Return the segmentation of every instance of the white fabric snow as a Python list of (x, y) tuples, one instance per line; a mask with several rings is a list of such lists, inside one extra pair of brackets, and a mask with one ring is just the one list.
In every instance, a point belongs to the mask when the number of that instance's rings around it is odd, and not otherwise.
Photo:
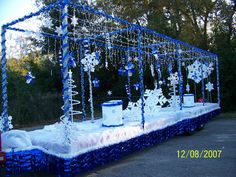
[(20, 149), (32, 147), (31, 139), (29, 135), (26, 131), (18, 130), (12, 130), (2, 134), (2, 145), (3, 149)]
[[(95, 120), (92, 124), (90, 120), (73, 124), (70, 134), (71, 134), (71, 144), (67, 146), (64, 142), (63, 135), (64, 130), (62, 125), (58, 123), (51, 125), (45, 126), (44, 129), (28, 132), (33, 146), (36, 146), (46, 152), (60, 157), (66, 158), (70, 158), (87, 152), (93, 150), (108, 146), (114, 144), (126, 141), (130, 139), (141, 135), (146, 134), (152, 131), (158, 130), (174, 124), (180, 121), (185, 119), (194, 118), (220, 108), (218, 104), (210, 103), (206, 103), (204, 107), (200, 104), (196, 103), (194, 107), (189, 108), (185, 108), (181, 111), (170, 108), (161, 108), (158, 112), (151, 114), (145, 115), (145, 127), (144, 131), (141, 127), (140, 121), (133, 121), (136, 119), (129, 119), (128, 117), (124, 117), (124, 126), (120, 127), (113, 127), (109, 128), (105, 127), (102, 127), (102, 119)], [(15, 137), (18, 137), (17, 131), (16, 133)], [(29, 142), (28, 137), (25, 142)], [(4, 141), (7, 141), (6, 137)]]

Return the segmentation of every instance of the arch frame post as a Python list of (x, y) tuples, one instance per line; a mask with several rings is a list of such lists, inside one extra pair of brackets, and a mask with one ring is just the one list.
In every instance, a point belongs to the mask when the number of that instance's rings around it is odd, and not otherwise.
[(1, 42), (2, 52), (1, 62), (2, 76), (2, 112), (1, 117), (3, 120), (3, 132), (5, 132), (9, 130), (9, 126), (8, 111), (8, 103), (7, 86), (7, 65), (6, 48), (6, 32), (7, 26), (4, 25), (0, 28), (2, 28), (1, 36), (2, 40)]

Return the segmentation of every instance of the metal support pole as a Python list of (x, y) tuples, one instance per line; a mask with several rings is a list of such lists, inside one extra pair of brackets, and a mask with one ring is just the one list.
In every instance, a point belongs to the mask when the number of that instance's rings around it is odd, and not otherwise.
[(144, 128), (145, 123), (144, 110), (144, 88), (143, 73), (143, 66), (142, 51), (142, 45), (141, 47), (142, 39), (142, 35), (140, 30), (138, 30), (138, 47), (137, 45), (138, 52), (139, 68), (140, 85), (140, 89), (141, 101), (141, 111), (142, 120), (141, 122), (143, 130)]
[(205, 89), (204, 91), (205, 85), (204, 87), (205, 84), (203, 76), (203, 61), (201, 61), (201, 71), (202, 81), (201, 79), (202, 85), (202, 95), (203, 107), (205, 104)]
[(181, 50), (179, 44), (178, 44), (176, 49), (178, 50), (176, 50), (177, 58), (178, 71), (179, 81), (179, 94), (180, 102), (179, 107), (180, 105), (180, 110), (182, 110), (182, 106), (183, 94), (183, 78), (181, 68)]
[(220, 106), (221, 105), (220, 98), (220, 85), (219, 70), (219, 66), (218, 55), (216, 58), (216, 70), (217, 84), (217, 97), (218, 105)]
[(69, 92), (68, 82), (69, 78), (68, 73), (68, 68), (69, 52), (68, 33), (68, 0), (63, 0), (63, 7), (62, 5), (63, 11), (61, 16), (62, 24), (62, 48), (61, 46), (62, 52), (62, 65), (63, 81), (62, 79), (63, 87), (63, 92), (64, 110), (64, 115), (66, 120), (70, 121), (69, 108), (70, 110), (69, 95), (68, 90)]
[(9, 130), (8, 110), (8, 104), (7, 87), (7, 66), (6, 49), (6, 30), (5, 26), (2, 26), (1, 38), (2, 38), (1, 44), (2, 48), (2, 57), (1, 61), (2, 69), (2, 110), (3, 128), (3, 132), (5, 132)]

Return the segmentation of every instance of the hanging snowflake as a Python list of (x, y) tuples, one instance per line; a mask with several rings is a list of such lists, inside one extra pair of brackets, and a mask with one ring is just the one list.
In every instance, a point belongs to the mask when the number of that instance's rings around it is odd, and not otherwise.
[(202, 68), (201, 70), (202, 65), (197, 59), (193, 64), (188, 66), (187, 69), (188, 67), (188, 78), (193, 80), (197, 83), (199, 83), (202, 79)]
[(179, 83), (179, 79), (178, 74), (177, 72), (174, 73), (169, 75), (171, 76), (168, 77), (168, 81), (169, 80), (171, 85), (173, 86), (178, 84)]
[(62, 35), (63, 33), (61, 26), (58, 27), (57, 26), (55, 31), (58, 35)]
[(78, 19), (74, 14), (73, 17), (71, 19), (71, 24), (75, 27), (78, 23)]
[(99, 85), (100, 82), (101, 81), (96, 78), (92, 81), (95, 88), (96, 88), (100, 87), (100, 83)]
[(213, 65), (213, 63), (208, 64), (204, 64), (200, 62), (197, 59), (193, 64), (188, 66), (187, 69), (188, 67), (188, 78), (193, 80), (197, 83), (198, 83), (203, 79), (207, 78), (212, 72), (214, 70)]
[(208, 65), (208, 63), (204, 64), (207, 66), (206, 69), (207, 70), (204, 70), (208, 77), (213, 71), (214, 69), (214, 65), (211, 61)]
[(107, 90), (107, 95), (110, 96), (112, 95), (112, 91), (110, 89), (108, 92)]
[(27, 85), (28, 84), (32, 83), (32, 82), (35, 78), (35, 76), (33, 76), (31, 70), (30, 73), (29, 71), (25, 77)]
[(209, 82), (205, 85), (206, 87), (206, 89), (208, 92), (212, 92), (210, 91), (214, 90), (213, 83)]
[(81, 61), (81, 62), (84, 66), (84, 71), (87, 72), (94, 72), (95, 70), (95, 65), (96, 67), (99, 63), (99, 62), (96, 58), (96, 53), (94, 52), (90, 54), (85, 54), (85, 56)]
[(187, 82), (186, 86), (186, 90), (189, 94), (190, 90), (190, 86)]

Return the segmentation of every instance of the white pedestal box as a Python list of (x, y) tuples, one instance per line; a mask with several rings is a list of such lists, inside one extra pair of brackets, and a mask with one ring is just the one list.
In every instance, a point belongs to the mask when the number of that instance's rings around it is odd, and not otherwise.
[(183, 106), (186, 107), (193, 107), (194, 105), (194, 94), (184, 94), (183, 97), (183, 104), (184, 102)]
[(122, 126), (123, 124), (122, 106), (123, 103), (122, 100), (109, 100), (111, 101), (104, 102), (102, 105), (102, 114), (103, 122), (102, 126), (107, 127), (113, 127)]

